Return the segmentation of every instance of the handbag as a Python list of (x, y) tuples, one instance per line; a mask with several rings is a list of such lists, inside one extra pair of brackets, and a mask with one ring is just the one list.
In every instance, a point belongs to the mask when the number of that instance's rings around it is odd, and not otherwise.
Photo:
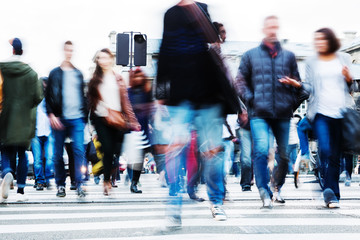
[(107, 124), (117, 129), (121, 130), (125, 130), (129, 129), (129, 124), (127, 119), (124, 113), (112, 109), (108, 109), (108, 114), (105, 118)]
[(359, 155), (360, 153), (360, 112), (352, 108), (347, 108), (343, 111), (342, 128), (342, 144), (343, 152), (348, 153), (355, 155)]
[(304, 101), (308, 99), (310, 95), (311, 89), (310, 85), (306, 82), (302, 82), (302, 85), (300, 89), (296, 89), (295, 98), (295, 103), (293, 108), (293, 112), (294, 110), (295, 112), (302, 103)]
[[(106, 123), (111, 126), (117, 129), (122, 130), (126, 130), (130, 129), (130, 126), (129, 119), (127, 118), (125, 113), (108, 108), (108, 114), (105, 118)], [(121, 95), (122, 96), (120, 83), (121, 79), (121, 77), (117, 77), (117, 81), (119, 88), (119, 95), (121, 99)]]

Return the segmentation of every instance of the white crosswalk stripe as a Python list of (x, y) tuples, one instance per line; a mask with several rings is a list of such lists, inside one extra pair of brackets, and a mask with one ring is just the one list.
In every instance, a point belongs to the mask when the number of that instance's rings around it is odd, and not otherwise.
[[(227, 188), (233, 201), (225, 202), (224, 207), (228, 220), (223, 222), (219, 222), (212, 219), (209, 201), (199, 203), (189, 200), (186, 194), (183, 195), (184, 202), (182, 209), (182, 229), (174, 231), (163, 231), (166, 221), (165, 214), (167, 189), (160, 188), (155, 175), (143, 175), (141, 179), (143, 194), (130, 194), (128, 186), (119, 183), (119, 188), (113, 190), (113, 198), (103, 197), (101, 186), (89, 183), (87, 188), (89, 195), (84, 199), (78, 199), (74, 191), (67, 190), (67, 196), (63, 198), (55, 198), (56, 190), (47, 190), (39, 192), (30, 187), (24, 188), (29, 197), (29, 202), (22, 204), (16, 204), (13, 190), (6, 204), (0, 204), (0, 239), (38, 239), (113, 239), (131, 239), (158, 240), (173, 239), (204, 239), (208, 240), (217, 239), (243, 239), (247, 240), (274, 239), (308, 239), (312, 240), (329, 239), (359, 239), (360, 233), (360, 187), (356, 184), (349, 188), (341, 187), (342, 193), (341, 208), (334, 210), (324, 208), (321, 196), (316, 183), (305, 183), (312, 182), (313, 178), (304, 178), (300, 189), (295, 189), (289, 178), (283, 189), (283, 196), (286, 201), (286, 205), (275, 205), (271, 211), (260, 210), (261, 202), (254, 186), (253, 192), (242, 192), (239, 185), (229, 181)], [(202, 197), (206, 197), (206, 187), (201, 185), (199, 193)]]

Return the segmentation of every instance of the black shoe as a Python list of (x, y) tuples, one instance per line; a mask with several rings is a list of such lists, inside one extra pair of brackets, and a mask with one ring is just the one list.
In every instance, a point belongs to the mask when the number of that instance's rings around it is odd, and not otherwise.
[(77, 190), (77, 188), (75, 184), (71, 184), (70, 189), (71, 190)]
[(116, 185), (115, 181), (111, 181), (112, 188), (118, 188), (118, 185)]
[(59, 188), (58, 186), (58, 191), (56, 195), (58, 197), (65, 197), (66, 196), (65, 187), (64, 186), (60, 186)]
[(202, 202), (206, 200), (205, 199), (197, 196), (195, 193), (191, 193), (193, 194), (189, 194), (190, 199), (194, 200), (198, 202)]
[(37, 184), (36, 191), (43, 191), (44, 189), (44, 184)]
[(137, 182), (136, 184), (133, 180), (130, 187), (131, 194), (132, 193), (140, 193), (141, 195), (142, 191), (137, 188)]
[(34, 183), (33, 188), (37, 188), (37, 184), (38, 185), (35, 181), (35, 185)]
[(244, 185), (246, 186), (242, 186), (242, 191), (244, 192), (248, 191), (252, 191), (251, 188), (251, 186), (249, 185)]

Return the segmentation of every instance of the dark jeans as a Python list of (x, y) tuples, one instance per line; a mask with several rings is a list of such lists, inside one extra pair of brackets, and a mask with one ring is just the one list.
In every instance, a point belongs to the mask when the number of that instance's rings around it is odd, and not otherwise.
[(16, 163), (16, 159), (18, 156), (18, 162), (16, 171), (17, 175), (17, 184), (18, 188), (24, 188), (25, 186), (28, 169), (28, 160), (25, 152), (27, 148), (20, 146), (4, 146), (1, 148), (2, 174), (2, 178), (4, 178), (6, 174), (10, 172), (10, 173), (14, 174), (16, 170), (12, 168), (12, 164), (10, 163)]
[(289, 157), (288, 156), (289, 127), (290, 120), (276, 119), (267, 119), (255, 118), (250, 120), (252, 139), (253, 137), (254, 151), (254, 169), (256, 184), (259, 190), (263, 189), (268, 192), (271, 198), (272, 194), (269, 185), (270, 178), (268, 166), (268, 159), (269, 147), (271, 143), (269, 142), (270, 132), (271, 129), (278, 145), (279, 161), (273, 172), (275, 190), (279, 191), (284, 183), (288, 168)]
[(353, 161), (354, 155), (350, 154), (348, 154), (344, 153), (343, 156), (341, 163), (341, 167), (342, 171), (341, 172), (344, 170), (346, 170), (346, 171), (349, 175), (347, 176), (351, 179), (353, 168)]
[(101, 144), (101, 149), (104, 154), (103, 160), (104, 172), (104, 181), (110, 181), (110, 178), (114, 164), (114, 155), (118, 153), (120, 150), (123, 139), (124, 133), (106, 124), (105, 119), (101, 117), (93, 116), (93, 120), (98, 137), (99, 141)]
[(84, 122), (82, 118), (69, 120), (61, 119), (61, 121), (64, 126), (64, 130), (57, 130), (53, 129), (54, 139), (54, 155), (55, 177), (55, 181), (57, 186), (65, 186), (66, 176), (65, 168), (63, 158), (64, 141), (67, 136), (71, 138), (73, 142), (74, 165), (75, 173), (75, 183), (77, 187), (82, 184), (82, 176), (81, 169), (83, 165), (85, 157), (84, 140)]
[(341, 123), (341, 119), (336, 119), (325, 116), (321, 114), (316, 114), (314, 121), (314, 130), (318, 140), (320, 154), (320, 158), (321, 172), (324, 178), (324, 189), (328, 188), (332, 189), (338, 199), (340, 199), (339, 181), (340, 167), (340, 161), (342, 153), (341, 148), (341, 140), (342, 134)]

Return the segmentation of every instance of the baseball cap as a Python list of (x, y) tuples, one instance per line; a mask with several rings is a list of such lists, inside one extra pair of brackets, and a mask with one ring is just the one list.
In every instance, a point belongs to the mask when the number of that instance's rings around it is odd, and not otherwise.
[(14, 39), (10, 39), (9, 42), (13, 47), (15, 51), (16, 54), (18, 54), (22, 53), (22, 44), (19, 38), (12, 38)]

